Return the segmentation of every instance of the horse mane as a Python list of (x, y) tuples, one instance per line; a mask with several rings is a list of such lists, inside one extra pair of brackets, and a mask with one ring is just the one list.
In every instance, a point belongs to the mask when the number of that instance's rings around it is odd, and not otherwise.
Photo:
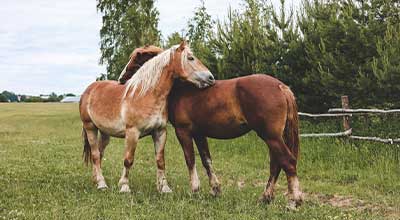
[[(145, 63), (138, 70), (127, 82), (127, 88), (126, 86), (124, 97), (128, 95), (133, 95), (138, 89), (138, 97), (143, 96), (147, 92), (152, 89), (156, 86), (160, 78), (163, 71), (164, 67), (170, 63), (171, 59), (175, 53), (175, 52), (179, 45), (175, 45), (169, 49), (162, 52), (156, 56)], [(188, 48), (184, 48), (186, 49), (182, 53), (182, 57), (187, 56)], [(124, 73), (126, 66), (123, 71)]]

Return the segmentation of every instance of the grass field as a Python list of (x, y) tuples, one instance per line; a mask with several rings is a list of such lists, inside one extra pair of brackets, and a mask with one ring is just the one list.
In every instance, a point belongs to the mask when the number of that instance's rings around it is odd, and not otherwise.
[(180, 146), (174, 135), (173, 129), (169, 128), (166, 156), (167, 175), (173, 194), (161, 195), (155, 190), (156, 170), (153, 145), (150, 138), (142, 138), (136, 151), (135, 166), (130, 175), (131, 194), (120, 194), (117, 185), (122, 166), (123, 139), (112, 139), (107, 149), (103, 163), (103, 173), (110, 188), (105, 191), (97, 191), (91, 180), (91, 168), (84, 165), (82, 159), (81, 125), (77, 104), (0, 104), (0, 219), (307, 219), (400, 219), (400, 146), (361, 142), (351, 143), (336, 139), (301, 139), (301, 157), (298, 167), (302, 189), (306, 194), (306, 202), (296, 211), (289, 211), (285, 208), (287, 200), (284, 195), (286, 188), (286, 181), (283, 174), (279, 179), (276, 199), (271, 205), (257, 204), (256, 200), (262, 192), (269, 174), (268, 167), (268, 149), (254, 133), (232, 140), (210, 140), (210, 148), (213, 158), (214, 166), (222, 184), (223, 195), (214, 199), (209, 193), (208, 181), (198, 155), (196, 155), (197, 165), (202, 185), (200, 192), (195, 194), (190, 193), (188, 173)]

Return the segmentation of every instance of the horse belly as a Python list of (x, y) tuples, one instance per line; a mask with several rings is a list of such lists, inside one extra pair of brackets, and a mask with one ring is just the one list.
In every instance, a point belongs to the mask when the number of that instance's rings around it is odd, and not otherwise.
[(96, 120), (93, 120), (98, 129), (102, 132), (114, 137), (124, 138), (125, 136), (125, 126), (121, 119), (120, 120), (106, 121), (96, 122)]
[(199, 129), (205, 136), (218, 139), (229, 139), (238, 137), (243, 135), (247, 133), (251, 130), (245, 120), (240, 120), (233, 118), (230, 119), (220, 120), (215, 121), (211, 120), (199, 127)]

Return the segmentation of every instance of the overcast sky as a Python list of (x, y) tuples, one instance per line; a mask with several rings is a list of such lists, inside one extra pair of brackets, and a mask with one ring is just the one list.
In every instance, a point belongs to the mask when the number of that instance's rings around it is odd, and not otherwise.
[[(99, 45), (99, 30), (101, 26), (101, 16), (96, 12), (96, 0), (2, 0), (0, 11), (0, 18), (1, 22), (0, 29), (0, 92), (6, 90), (21, 94), (35, 95), (56, 92), (57, 94), (70, 93), (80, 94), (100, 73), (105, 71), (104, 67), (97, 64), (100, 56)], [(192, 17), (193, 11), (199, 4), (199, 0), (157, 0), (156, 6), (160, 12), (160, 18), (159, 27), (164, 37), (175, 31), (181, 32), (185, 27), (188, 19)], [(229, 6), (235, 9), (240, 7), (240, 0), (206, 0), (206, 6), (209, 13), (215, 18), (224, 18)], [(289, 4), (297, 5), (299, 0), (288, 0)], [(274, 4), (278, 5), (279, 0), (273, 0)]]

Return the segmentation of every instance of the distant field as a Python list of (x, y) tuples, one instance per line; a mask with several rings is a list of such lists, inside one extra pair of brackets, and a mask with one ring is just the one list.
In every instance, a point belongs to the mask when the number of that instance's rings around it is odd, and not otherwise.
[(281, 174), (278, 184), (276, 201), (269, 205), (260, 205), (255, 202), (262, 192), (269, 173), (267, 147), (253, 132), (241, 138), (230, 140), (210, 140), (210, 147), (216, 172), (221, 181), (223, 193), (220, 198), (213, 198), (209, 193), (208, 181), (197, 154), (197, 166), (203, 186), (198, 194), (190, 194), (188, 173), (181, 148), (170, 127), (166, 149), (167, 178), (174, 193), (161, 196), (156, 190), (156, 170), (153, 145), (150, 138), (145, 138), (140, 141), (136, 153), (134, 168), (130, 175), (131, 194), (119, 194), (117, 184), (122, 168), (123, 139), (112, 139), (107, 149), (103, 163), (103, 173), (110, 188), (106, 191), (97, 191), (91, 181), (91, 168), (84, 165), (82, 159), (81, 123), (79, 117), (77, 104), (58, 104), (0, 104), (0, 219), (305, 219), (400, 219), (400, 146), (360, 142), (352, 144), (338, 139), (301, 139), (301, 157), (298, 167), (302, 189), (306, 194), (306, 202), (296, 211), (285, 210), (287, 200), (283, 195), (286, 189), (286, 178)]

